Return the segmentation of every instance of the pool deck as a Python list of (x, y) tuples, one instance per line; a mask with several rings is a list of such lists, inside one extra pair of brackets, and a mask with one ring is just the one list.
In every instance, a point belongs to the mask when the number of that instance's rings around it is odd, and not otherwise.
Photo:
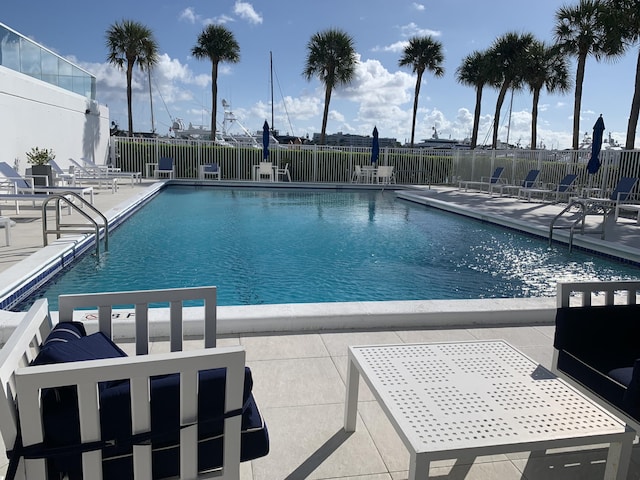
[[(316, 329), (311, 321), (298, 333), (290, 326), (298, 311), (290, 307), (268, 306), (270, 320), (288, 316), (287, 327), (275, 327), (270, 333), (265, 322), (262, 328), (252, 332), (251, 321), (244, 332), (222, 331), (219, 346), (242, 345), (247, 351), (247, 363), (253, 371), (255, 397), (269, 428), (272, 452), (266, 457), (242, 464), (241, 475), (242, 480), (315, 479), (369, 480), (398, 480), (407, 478), (409, 455), (390, 423), (366, 386), (362, 382), (356, 431), (349, 434), (342, 431), (347, 363), (347, 346), (398, 343), (503, 339), (546, 367), (551, 365), (554, 328), (548, 317), (555, 306), (555, 299), (520, 300), (533, 312), (532, 303), (541, 305), (541, 322), (499, 323), (494, 325), (476, 321), (459, 322), (443, 316), (429, 325), (379, 326)], [(603, 479), (606, 445), (591, 449), (551, 451), (544, 455), (529, 452), (432, 463), (430, 476), (452, 480), (471, 479), (478, 480)], [(411, 189), (413, 200), (455, 211), (459, 210), (514, 227), (525, 224), (536, 233), (548, 231), (549, 222), (563, 206), (525, 202), (443, 187)], [(18, 221), (11, 230), (12, 246), (4, 246), (4, 232), (0, 230), (0, 287), (8, 272), (32, 268), (31, 257), (42, 249), (42, 232), (39, 209), (21, 208), (21, 214), (16, 216), (10, 207), (3, 207), (3, 213)], [(605, 242), (597, 234), (576, 238), (576, 245), (623, 253), (630, 259), (640, 258), (640, 228), (633, 219), (622, 219), (608, 227)], [(151, 183), (133, 186), (123, 185), (115, 195), (104, 189), (97, 192), (95, 204), (102, 212), (110, 211), (139, 196)], [(219, 307), (219, 320), (237, 321), (252, 315), (265, 316), (263, 312), (252, 314), (249, 309), (236, 310), (232, 307)], [(486, 300), (466, 304), (468, 308), (478, 308), (476, 319), (502, 307), (499, 301)], [(640, 447), (635, 447), (627, 479), (640, 479)], [(153, 343), (151, 353), (166, 351), (166, 342)], [(379, 302), (387, 305), (387, 321), (394, 316), (393, 302)], [(431, 303), (445, 311), (458, 302)], [(354, 303), (350, 308), (360, 310), (368, 306)], [(309, 305), (300, 307), (299, 313), (314, 308)]]

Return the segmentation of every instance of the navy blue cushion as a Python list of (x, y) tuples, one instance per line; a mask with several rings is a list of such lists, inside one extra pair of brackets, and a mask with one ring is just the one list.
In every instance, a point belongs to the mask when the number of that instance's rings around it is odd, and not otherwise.
[(87, 335), (84, 326), (81, 322), (61, 322), (54, 326), (54, 327), (43, 343), (43, 347), (52, 342), (67, 342), (79, 339)]
[[(129, 444), (131, 433), (131, 415), (130, 386), (128, 380), (99, 383), (100, 419), (103, 440), (116, 440), (116, 445), (102, 450), (104, 479), (132, 478), (132, 449)], [(179, 373), (151, 378), (150, 386), (151, 406), (151, 422), (154, 478), (179, 475)], [(222, 462), (222, 439), (226, 373), (225, 368), (199, 372), (198, 409), (199, 467), (201, 471), (220, 467)], [(37, 358), (33, 363), (37, 365), (127, 356), (109, 338), (100, 333), (78, 338), (72, 328), (59, 327), (60, 332), (43, 346)], [(46, 448), (80, 444), (77, 394), (74, 386), (44, 390), (42, 398)], [(268, 433), (251, 393), (253, 382), (250, 369), (245, 366), (242, 418), (242, 436), (241, 457), (243, 461), (266, 455), (269, 449)], [(50, 478), (66, 472), (72, 480), (82, 479), (80, 454), (76, 454), (46, 460)]]
[(78, 338), (74, 337), (66, 331), (60, 329), (52, 332), (55, 333), (54, 339), (47, 338), (35, 360), (33, 361), (33, 365), (40, 365), (90, 360), (121, 357), (125, 357), (127, 355), (106, 336), (100, 332)]
[(636, 375), (632, 366), (640, 356), (640, 320), (640, 305), (606, 305), (608, 306), (566, 307), (557, 309), (554, 346), (558, 351), (557, 368), (616, 407), (624, 411), (634, 418), (640, 421), (640, 366)]

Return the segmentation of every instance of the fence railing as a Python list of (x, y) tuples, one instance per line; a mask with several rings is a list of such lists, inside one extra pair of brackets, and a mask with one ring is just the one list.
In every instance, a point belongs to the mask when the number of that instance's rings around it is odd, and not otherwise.
[[(578, 185), (611, 190), (622, 176), (640, 177), (640, 150), (623, 151), (603, 150), (600, 154), (601, 167), (595, 175), (589, 175), (586, 168), (591, 154), (590, 150), (449, 150), (394, 148), (381, 148), (378, 165), (394, 165), (397, 184), (434, 185), (456, 185), (458, 180), (479, 180), (490, 175), (497, 166), (503, 166), (505, 179), (512, 184), (520, 184), (530, 169), (541, 170), (539, 181), (544, 184), (556, 184), (568, 173), (578, 174)], [(223, 180), (252, 180), (253, 167), (263, 160), (262, 148), (236, 146), (232, 147), (216, 145), (211, 141), (161, 138), (145, 138), (111, 137), (111, 163), (125, 171), (141, 171), (146, 177), (151, 170), (146, 165), (156, 163), (160, 157), (171, 157), (175, 159), (176, 178), (189, 179), (198, 177), (199, 165), (217, 163), (220, 167)], [(355, 165), (370, 165), (372, 149), (363, 147), (335, 147), (312, 145), (271, 145), (269, 160), (282, 169), (288, 163), (292, 181), (315, 183), (350, 183)]]

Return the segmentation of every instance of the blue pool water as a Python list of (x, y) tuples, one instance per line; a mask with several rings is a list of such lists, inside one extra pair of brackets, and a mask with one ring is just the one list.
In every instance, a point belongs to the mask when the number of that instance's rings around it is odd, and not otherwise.
[(169, 187), (111, 235), (108, 252), (102, 254), (99, 260), (89, 255), (41, 291), (56, 309), (58, 294), (217, 285), (219, 305), (244, 305), (281, 303), (553, 296), (558, 280), (609, 280), (639, 277), (640, 270), (633, 266), (559, 246), (549, 247), (547, 241), (455, 215), (396, 199), (392, 192), (325, 192)]

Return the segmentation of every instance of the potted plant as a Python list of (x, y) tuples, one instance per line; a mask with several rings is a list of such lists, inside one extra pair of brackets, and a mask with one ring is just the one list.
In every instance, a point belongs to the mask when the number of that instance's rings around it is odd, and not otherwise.
[(32, 166), (31, 169), (31, 173), (34, 179), (34, 185), (40, 186), (53, 185), (53, 180), (52, 167), (48, 162), (56, 157), (52, 149), (33, 147), (30, 151), (26, 153), (29, 162)]

